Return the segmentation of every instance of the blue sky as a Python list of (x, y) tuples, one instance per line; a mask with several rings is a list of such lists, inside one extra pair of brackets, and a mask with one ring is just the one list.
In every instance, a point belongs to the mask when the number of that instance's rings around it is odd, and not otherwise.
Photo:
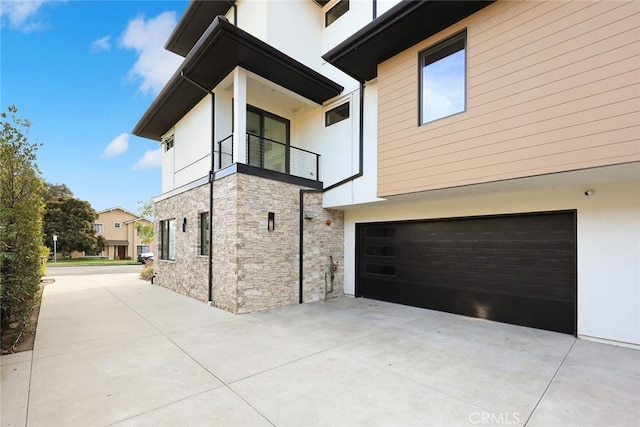
[(38, 165), (46, 182), (67, 184), (77, 198), (88, 200), (96, 211), (118, 206), (137, 213), (139, 201), (147, 201), (161, 192), (160, 152), (158, 142), (131, 136), (131, 130), (181, 62), (181, 57), (164, 50), (163, 46), (189, 1), (172, 1), (0, 0), (0, 107), (5, 113), (9, 105), (18, 106), (18, 115), (31, 120), (30, 141), (44, 144), (38, 151)]

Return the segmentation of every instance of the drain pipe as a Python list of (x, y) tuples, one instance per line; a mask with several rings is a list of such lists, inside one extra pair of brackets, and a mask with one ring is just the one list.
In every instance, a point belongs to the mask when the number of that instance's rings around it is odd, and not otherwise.
[(363, 176), (363, 166), (364, 128), (364, 91), (365, 85), (364, 81), (360, 81), (359, 100), (359, 108), (360, 112), (359, 117), (359, 172), (347, 178), (320, 190), (310, 189), (303, 189), (299, 190), (299, 274), (299, 304), (303, 304), (304, 256), (303, 246), (304, 242), (304, 195), (308, 193), (322, 193), (331, 190), (356, 179)]
[(238, 27), (237, 26), (237, 6), (235, 0), (228, 0), (228, 3), (232, 6), (234, 13), (233, 11), (234, 21), (234, 26)]
[(303, 304), (303, 264), (304, 254), (303, 250), (304, 244), (304, 195), (310, 193), (323, 193), (323, 190), (309, 189), (300, 189), (299, 194), (299, 204), (300, 208), (299, 217), (299, 304)]
[(213, 270), (213, 265), (212, 267), (213, 257), (213, 214), (214, 200), (213, 196), (215, 172), (215, 165), (215, 93), (211, 90), (207, 89), (184, 74), (183, 69), (180, 74), (184, 79), (203, 91), (211, 95), (211, 161), (209, 175), (208, 179), (209, 183), (209, 237), (208, 260), (208, 300), (207, 305), (212, 306)]

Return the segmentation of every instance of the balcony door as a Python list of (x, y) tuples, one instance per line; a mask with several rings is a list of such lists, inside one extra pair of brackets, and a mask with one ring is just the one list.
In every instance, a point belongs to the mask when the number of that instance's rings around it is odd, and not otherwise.
[(288, 173), (289, 167), (289, 149), (288, 151), (290, 125), (289, 121), (283, 118), (251, 106), (247, 106), (247, 117), (246, 121), (247, 137), (247, 162), (249, 165), (284, 173)]

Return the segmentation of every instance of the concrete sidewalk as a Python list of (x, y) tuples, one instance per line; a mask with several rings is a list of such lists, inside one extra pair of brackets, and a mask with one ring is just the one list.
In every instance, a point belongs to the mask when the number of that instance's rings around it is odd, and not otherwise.
[(135, 274), (56, 277), (56, 282), (45, 287), (34, 351), (1, 357), (1, 426), (376, 426), (448, 426), (503, 425), (538, 426), (637, 425), (640, 414), (640, 351), (575, 339), (571, 336), (363, 299), (344, 298), (237, 316), (140, 280)]

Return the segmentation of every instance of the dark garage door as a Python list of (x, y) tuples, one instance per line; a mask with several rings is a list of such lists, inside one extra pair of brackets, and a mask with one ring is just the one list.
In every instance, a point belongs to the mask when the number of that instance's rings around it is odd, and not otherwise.
[(401, 222), (357, 224), (357, 273), (356, 294), (363, 297), (432, 309), (576, 335), (576, 228), (575, 211), (556, 212)]

